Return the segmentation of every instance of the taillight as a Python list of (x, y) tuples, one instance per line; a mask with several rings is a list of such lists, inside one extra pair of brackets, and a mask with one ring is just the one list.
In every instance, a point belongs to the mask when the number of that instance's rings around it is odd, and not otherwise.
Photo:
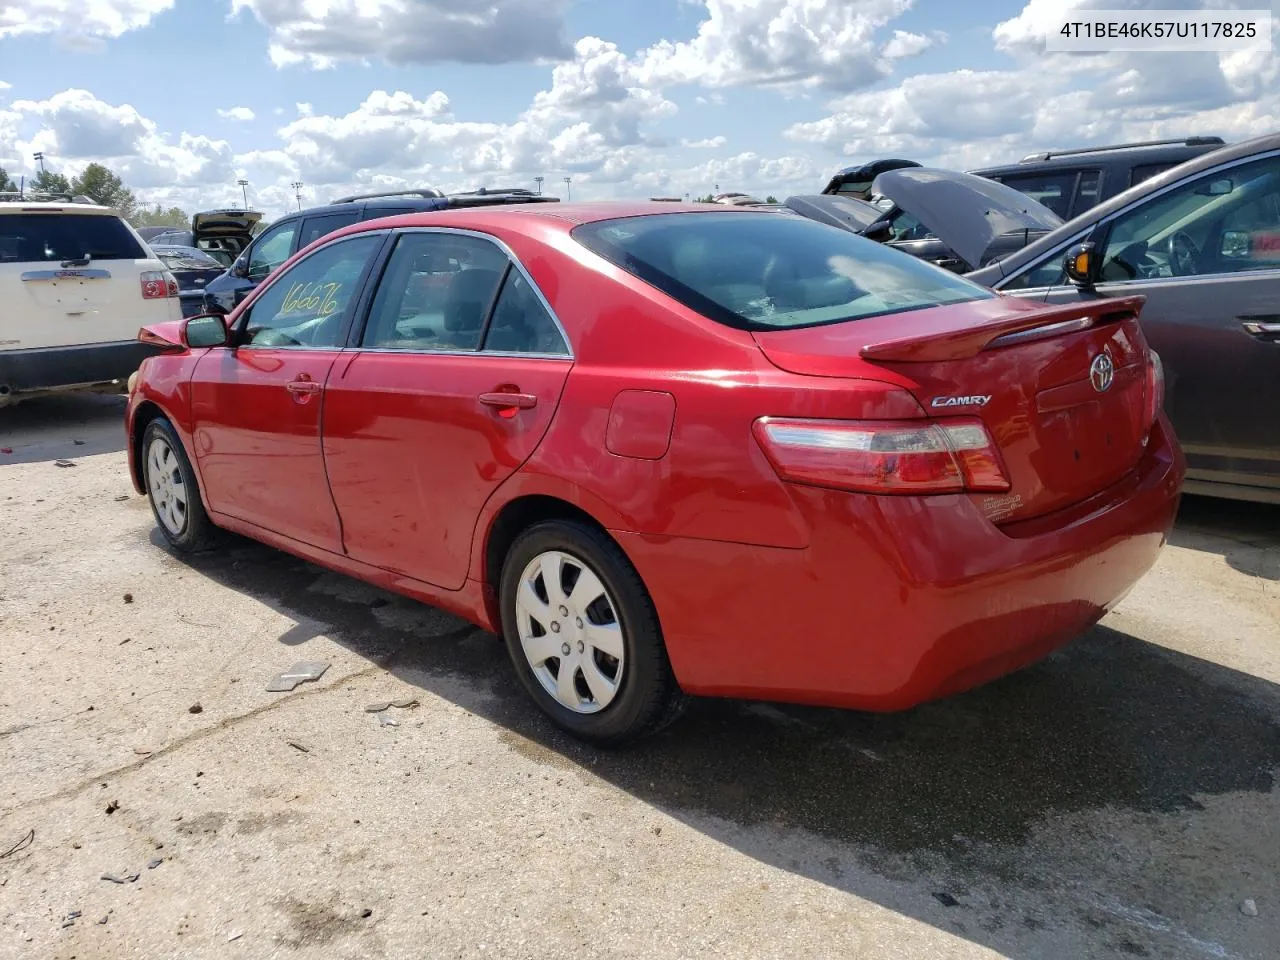
[(1152, 350), (1149, 354), (1146, 389), (1146, 415), (1145, 422), (1148, 429), (1153, 426), (1163, 408), (1165, 385), (1165, 377), (1162, 362), (1158, 354)]
[(172, 272), (166, 271), (145, 271), (140, 274), (141, 291), (143, 299), (159, 299), (177, 297), (179, 293), (179, 285)]
[(873, 493), (934, 493), (972, 491), (1006, 492), (1011, 486), (992, 440), (981, 420), (961, 419), (942, 421), (843, 421), (786, 419), (766, 417), (755, 422), (753, 432), (780, 477), (793, 482)]

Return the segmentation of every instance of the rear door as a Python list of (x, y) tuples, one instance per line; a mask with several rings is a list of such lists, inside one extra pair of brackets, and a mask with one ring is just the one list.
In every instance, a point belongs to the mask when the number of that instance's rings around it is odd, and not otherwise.
[(1104, 278), (1091, 292), (1064, 282), (1050, 288), (1046, 298), (1051, 304), (1139, 294), (1148, 298), (1141, 317), (1146, 338), (1164, 361), (1167, 387), (1166, 408), (1188, 459), (1188, 476), (1193, 480), (1280, 489), (1280, 437), (1271, 414), (1280, 408), (1280, 156), (1272, 156), (1208, 173), (1147, 198), (1103, 224), (1099, 236)]
[[(5, 297), (0, 309), (0, 349), (12, 350), (133, 341), (141, 324), (180, 318), (177, 298), (169, 297), (160, 276), (165, 267), (125, 222), (112, 212), (78, 209), (76, 205), (33, 203), (27, 206), (12, 205), (0, 213), (0, 287)], [(144, 298), (143, 279), (153, 283), (146, 290), (157, 295)]]
[(334, 366), (324, 394), (324, 458), (341, 521), (346, 552), (354, 559), (451, 590), (462, 587), (467, 577), (473, 532), (481, 509), (494, 490), (529, 458), (549, 427), (572, 363), (568, 343), (549, 307), (521, 267), (489, 237), (453, 231), (412, 230), (401, 234), (388, 260), (355, 347)]

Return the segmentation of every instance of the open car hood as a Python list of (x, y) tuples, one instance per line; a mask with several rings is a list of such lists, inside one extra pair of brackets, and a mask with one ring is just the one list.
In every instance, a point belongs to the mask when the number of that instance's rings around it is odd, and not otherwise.
[(198, 212), (192, 216), (192, 233), (196, 238), (235, 235), (248, 236), (253, 228), (264, 216), (261, 212), (230, 208)]
[(887, 171), (877, 175), (872, 188), (873, 196), (881, 196), (920, 221), (928, 230), (974, 269), (1024, 246), (1062, 225), (1064, 221), (1051, 210), (1017, 190), (1000, 183), (970, 174), (924, 167), (912, 167)]
[(783, 207), (810, 219), (860, 234), (883, 216), (883, 211), (871, 204), (846, 195), (821, 194), (786, 197)]

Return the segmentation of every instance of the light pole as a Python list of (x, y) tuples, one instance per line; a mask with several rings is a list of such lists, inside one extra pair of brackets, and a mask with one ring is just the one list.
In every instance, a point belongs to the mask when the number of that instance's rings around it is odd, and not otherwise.
[(566, 185), (566, 200), (571, 200), (571, 190), (570, 186), (571, 182), (571, 177), (565, 176), (563, 179)]
[(540, 195), (542, 194), (542, 185), (544, 181), (545, 177), (540, 175), (533, 178), (537, 186), (537, 194)]
[(301, 188), (304, 184), (299, 181), (290, 184), (295, 191), (295, 197), (297, 201), (299, 212), (301, 209)]
[(45, 172), (44, 156), (43, 152), (35, 152), (32, 157), (39, 163), (42, 176)]
[(247, 202), (247, 186), (249, 182), (247, 179), (239, 179), (235, 182), (242, 187), (242, 193), (244, 201), (244, 208), (247, 212), (248, 207)]

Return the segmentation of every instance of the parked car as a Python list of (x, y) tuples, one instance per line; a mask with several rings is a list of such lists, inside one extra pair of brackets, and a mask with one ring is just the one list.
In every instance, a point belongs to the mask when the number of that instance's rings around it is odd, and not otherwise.
[(1008, 185), (1029, 195), (1067, 220), (1147, 179), (1182, 163), (1222, 147), (1226, 141), (1216, 136), (1201, 136), (1178, 139), (1156, 140), (1086, 148), (1042, 152), (1026, 156), (1018, 163), (970, 171), (976, 174)]
[(842, 194), (796, 196), (785, 199), (784, 207), (809, 218), (854, 232), (958, 273), (970, 271), (1008, 253), (1061, 226), (1062, 220), (1047, 208), (1014, 189), (973, 175), (916, 166), (894, 168), (878, 175), (870, 188), (871, 203)]
[(225, 208), (199, 212), (192, 216), (192, 226), (190, 230), (168, 229), (150, 238), (149, 243), (163, 245), (193, 247), (206, 253), (223, 263), (224, 267), (230, 266), (251, 242), (254, 228), (262, 219), (261, 212), (232, 208)]
[(1051, 304), (1079, 304), (1091, 309), (1136, 295), (1147, 298), (1141, 321), (1146, 337), (1163, 360), (1167, 374), (1169, 415), (1188, 457), (1188, 492), (1259, 501), (1280, 502), (1280, 434), (1271, 415), (1280, 408), (1280, 135), (1270, 135), (1210, 152), (1154, 177), (1097, 206), (1021, 250), (968, 276), (1001, 292)]
[(178, 281), (180, 305), (183, 317), (198, 315), (204, 312), (204, 291), (207, 284), (225, 271), (225, 264), (212, 254), (189, 246), (165, 245), (151, 243), (151, 249), (166, 266)]
[(656, 730), (675, 716), (684, 694), (726, 695), (891, 711), (961, 690), (1033, 662), (1094, 624), (1154, 562), (1177, 510), (1183, 461), (1160, 409), (1161, 381), (1137, 320), (1141, 298), (1053, 308), (993, 292), (903, 253), (806, 219), (731, 206), (634, 202), (451, 210), (355, 225), (313, 243), (276, 272), (232, 313), (152, 326), (142, 335), (170, 342), (172, 351), (144, 362), (126, 411), (132, 483), (149, 496), (161, 533), (176, 550), (203, 549), (223, 527), (456, 613), (504, 636), (516, 671), (532, 698), (557, 724), (585, 739), (615, 744)]
[(535, 193), (524, 189), (486, 189), (447, 195), (433, 188), (363, 194), (345, 197), (327, 205), (289, 214), (273, 223), (246, 248), (224, 275), (205, 286), (205, 309), (210, 312), (227, 312), (240, 302), (276, 267), (320, 237), (357, 222), (418, 212), (481, 206), (558, 202), (559, 198)]
[(918, 162), (904, 159), (882, 159), (865, 164), (845, 168), (834, 175), (822, 192), (826, 195), (846, 195), (862, 200), (870, 199), (873, 181), (882, 173), (892, 170), (922, 166)]
[(0, 195), (0, 407), (47, 393), (73, 390), (122, 391), (128, 377), (152, 349), (136, 340), (138, 324), (180, 319), (177, 281), (133, 228), (113, 210), (65, 195), (28, 193)]

